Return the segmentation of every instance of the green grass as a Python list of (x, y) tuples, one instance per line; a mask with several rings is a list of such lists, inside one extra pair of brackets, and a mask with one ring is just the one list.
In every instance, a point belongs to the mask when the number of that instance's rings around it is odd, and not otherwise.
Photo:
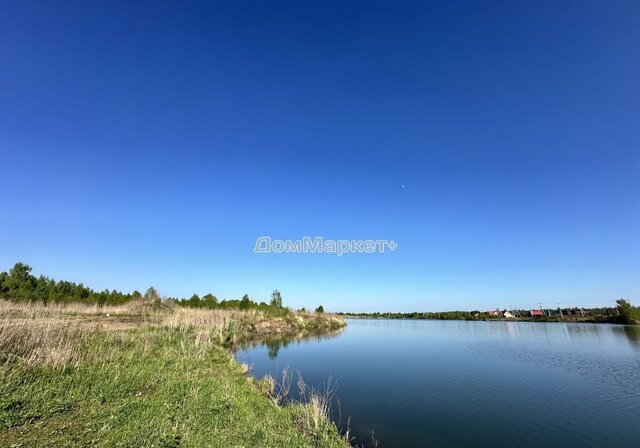
[(255, 447), (345, 447), (347, 443), (331, 422), (321, 419), (320, 424), (309, 421), (310, 405), (278, 406), (269, 395), (267, 382), (247, 378), (243, 369), (220, 344), (217, 334), (200, 329), (145, 328), (130, 330), (95, 331), (67, 336), (74, 338), (73, 353), (65, 363), (29, 362), (8, 358), (0, 365), (0, 446), (5, 447)]

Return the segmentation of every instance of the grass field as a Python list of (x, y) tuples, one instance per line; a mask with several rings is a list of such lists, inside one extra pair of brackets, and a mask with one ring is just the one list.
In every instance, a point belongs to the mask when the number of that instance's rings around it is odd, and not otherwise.
[(297, 325), (297, 329), (339, 326), (341, 321), (330, 316), (295, 315), (273, 318), (254, 312), (184, 309), (137, 303), (109, 309), (76, 305), (65, 306), (20, 305), (0, 300), (0, 447), (63, 447), (67, 446), (138, 447), (348, 447), (347, 436), (341, 435), (327, 417), (326, 400), (316, 394), (305, 404), (279, 405), (272, 379), (256, 380), (246, 376), (246, 367), (237, 363), (229, 353), (228, 346), (255, 333), (284, 331)]

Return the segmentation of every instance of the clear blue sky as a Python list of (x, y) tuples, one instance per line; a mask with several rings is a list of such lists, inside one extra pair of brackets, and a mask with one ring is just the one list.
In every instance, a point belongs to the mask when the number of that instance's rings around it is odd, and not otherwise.
[[(0, 13), (0, 271), (21, 260), (33, 266), (34, 273), (82, 282), (97, 289), (142, 290), (151, 285), (167, 296), (213, 293), (222, 298), (236, 298), (246, 293), (262, 301), (277, 287), (288, 305), (355, 311), (478, 309), (513, 306), (607, 304), (622, 296), (640, 302), (640, 5), (637, 1), (455, 2), (300, 1), (282, 2), (79, 2), (4, 1)], [(315, 235), (339, 239), (394, 239), (400, 245), (394, 253), (370, 255), (253, 254), (252, 247), (261, 234), (288, 240)]]

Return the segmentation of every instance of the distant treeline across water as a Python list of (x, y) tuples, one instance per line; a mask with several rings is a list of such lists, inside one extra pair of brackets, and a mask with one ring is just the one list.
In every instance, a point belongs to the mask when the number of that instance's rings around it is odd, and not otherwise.
[(640, 322), (640, 308), (634, 306), (626, 300), (618, 299), (615, 307), (589, 308), (566, 308), (529, 310), (511, 309), (513, 310), (471, 311), (421, 312), (410, 312), (406, 313), (394, 312), (348, 313), (336, 313), (343, 316), (358, 318), (416, 319), (463, 320), (515, 320), (548, 322), (559, 321), (568, 321), (602, 323), (632, 324)]

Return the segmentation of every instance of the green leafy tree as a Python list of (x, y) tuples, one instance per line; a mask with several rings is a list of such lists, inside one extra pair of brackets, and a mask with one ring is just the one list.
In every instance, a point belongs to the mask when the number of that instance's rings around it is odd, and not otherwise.
[(9, 275), (5, 272), (0, 272), (0, 297), (4, 297), (7, 291), (8, 286), (5, 286), (5, 283)]
[(209, 293), (204, 296), (203, 296), (202, 300), (204, 307), (211, 309), (215, 308), (218, 304), (218, 300), (216, 296), (215, 296), (210, 293)]
[(154, 287), (149, 287), (144, 296), (145, 300), (152, 302), (158, 302), (161, 300), (157, 291)]
[(47, 303), (49, 299), (49, 287), (47, 278), (41, 275), (36, 281), (35, 288), (35, 292), (34, 296), (36, 300), (43, 301), (41, 302)]
[(14, 266), (10, 271), (8, 276), (3, 283), (7, 290), (7, 295), (11, 298), (17, 300), (29, 300), (35, 297), (35, 293), (37, 282), (36, 278), (31, 273), (32, 268), (26, 264), (18, 262)]
[(618, 307), (619, 313), (622, 321), (626, 323), (634, 323), (640, 319), (640, 309), (634, 306), (629, 302), (624, 299), (620, 299), (616, 301)]
[(315, 311), (317, 313), (324, 313), (324, 309), (322, 305), (321, 305), (317, 307)]
[(250, 308), (251, 306), (251, 301), (248, 295), (246, 294), (245, 294), (240, 301), (239, 306), (240, 309), (245, 310)]
[(197, 308), (201, 307), (202, 303), (200, 298), (197, 294), (193, 294), (186, 302), (188, 306), (193, 308)]
[(283, 307), (283, 303), (282, 299), (281, 294), (278, 290), (274, 290), (271, 296), (270, 306), (277, 308), (281, 308)]

